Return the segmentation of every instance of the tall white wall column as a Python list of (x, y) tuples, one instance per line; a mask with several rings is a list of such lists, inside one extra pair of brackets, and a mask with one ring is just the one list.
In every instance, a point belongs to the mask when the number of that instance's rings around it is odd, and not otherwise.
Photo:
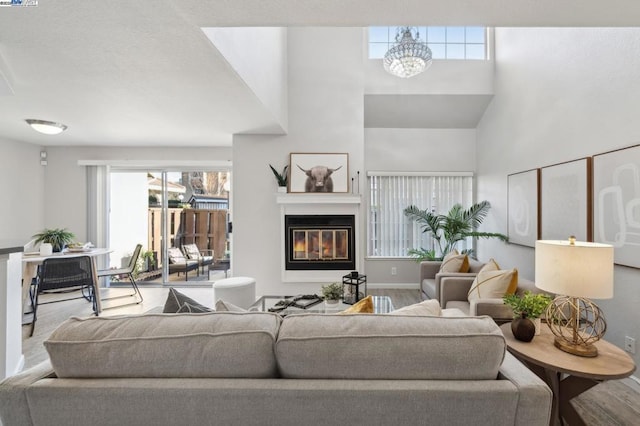
[(21, 264), (23, 247), (10, 247), (0, 244), (0, 379), (8, 377), (21, 371), (24, 365), (24, 357), (22, 353), (22, 330)]

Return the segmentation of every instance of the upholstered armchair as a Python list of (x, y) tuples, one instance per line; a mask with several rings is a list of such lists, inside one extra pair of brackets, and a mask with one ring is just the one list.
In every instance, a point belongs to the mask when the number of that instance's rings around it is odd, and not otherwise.
[[(442, 308), (455, 308), (460, 310), (470, 316), (477, 316), (486, 315), (490, 316), (499, 324), (512, 321), (513, 317), (513, 311), (509, 306), (504, 304), (503, 298), (485, 298), (469, 300), (468, 294), (473, 282), (474, 277), (461, 277), (447, 276), (440, 279), (440, 289), (439, 300)], [(516, 294), (522, 295), (525, 291), (529, 291), (533, 293), (541, 293), (542, 291), (536, 288), (534, 282), (523, 278), (519, 278), (516, 291)]]
[[(420, 283), (421, 297), (423, 300), (428, 299), (435, 299), (440, 301), (441, 285), (441, 281), (443, 277), (460, 278), (470, 279), (469, 286), (477, 274), (485, 264), (469, 257), (469, 271), (465, 273), (457, 272), (439, 272), (443, 261), (422, 261), (420, 264)], [(441, 302), (441, 306), (444, 307)]]

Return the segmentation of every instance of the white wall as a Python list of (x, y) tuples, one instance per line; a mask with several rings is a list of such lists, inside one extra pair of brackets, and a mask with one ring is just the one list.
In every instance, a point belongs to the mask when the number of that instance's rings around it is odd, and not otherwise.
[(147, 173), (141, 171), (128, 173), (112, 173), (110, 183), (109, 246), (113, 251), (110, 256), (110, 267), (120, 268), (126, 266), (137, 244), (142, 244), (144, 250), (148, 249), (149, 225), (148, 212), (149, 206), (148, 197), (149, 193)]
[(0, 139), (0, 182), (2, 182), (3, 196), (2, 195), (3, 205), (0, 211), (0, 239), (22, 241), (26, 244), (34, 234), (41, 231), (45, 225), (44, 221), (46, 205), (44, 201), (44, 179), (46, 166), (40, 166), (40, 152), (45, 149), (37, 145)]
[[(478, 199), (488, 199), (493, 207), (482, 228), (507, 233), (507, 174), (588, 156), (640, 142), (640, 120), (636, 119), (640, 106), (640, 82), (637, 72), (640, 67), (640, 29), (506, 29), (496, 29), (496, 71), (495, 96), (477, 129)], [(606, 339), (622, 348), (625, 335), (640, 341), (640, 270), (616, 266), (614, 298), (597, 302), (604, 311), (608, 324)], [(534, 249), (483, 239), (477, 248), (480, 259), (493, 257), (504, 267), (517, 267), (524, 278), (534, 279)], [(636, 363), (640, 362), (639, 352), (634, 357)]]
[(202, 28), (205, 34), (225, 58), (235, 71), (252, 90), (256, 96), (272, 113), (276, 120), (280, 125), (282, 129), (273, 129), (269, 132), (262, 128), (264, 133), (280, 133), (288, 128), (287, 87), (287, 28), (226, 27)]
[(349, 171), (353, 177), (359, 169), (363, 176), (364, 159), (363, 114), (362, 28), (289, 28), (288, 33), (288, 76), (289, 134), (282, 136), (235, 135), (233, 142), (233, 249), (232, 258), (234, 275), (256, 277), (258, 294), (283, 294), (319, 291), (320, 284), (294, 284), (281, 282), (280, 223), (280, 210), (276, 202), (276, 182), (269, 168), (269, 163), (279, 170), (288, 163), (290, 152), (345, 152), (349, 154)]
[(367, 171), (474, 171), (476, 166), (476, 129), (377, 129), (367, 128), (365, 132), (365, 162)]

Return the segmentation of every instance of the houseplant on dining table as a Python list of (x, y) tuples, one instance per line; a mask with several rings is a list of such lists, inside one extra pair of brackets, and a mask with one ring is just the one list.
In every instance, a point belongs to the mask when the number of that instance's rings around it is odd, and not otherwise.
[(63, 250), (65, 246), (73, 242), (75, 235), (70, 231), (65, 228), (56, 228), (52, 229), (45, 229), (39, 233), (32, 236), (36, 238), (35, 243), (48, 243), (52, 245), (53, 252), (59, 252)]

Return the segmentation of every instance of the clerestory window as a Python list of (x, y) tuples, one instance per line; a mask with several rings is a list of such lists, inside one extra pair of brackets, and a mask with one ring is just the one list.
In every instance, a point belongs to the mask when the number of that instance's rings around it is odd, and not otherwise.
[[(432, 52), (432, 59), (487, 60), (487, 27), (440, 27), (416, 27), (420, 34), (420, 40), (427, 43)], [(369, 41), (369, 59), (382, 59), (387, 51), (394, 45), (398, 27), (369, 27), (368, 37)]]

